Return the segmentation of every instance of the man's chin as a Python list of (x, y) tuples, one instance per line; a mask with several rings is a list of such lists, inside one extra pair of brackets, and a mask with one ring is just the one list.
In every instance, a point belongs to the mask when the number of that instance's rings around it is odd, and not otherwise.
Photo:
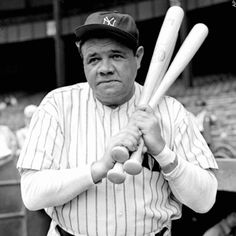
[(115, 97), (114, 92), (113, 94), (105, 96), (103, 95), (104, 96), (99, 96), (97, 97), (100, 102), (105, 105), (110, 106), (117, 106), (122, 104), (121, 99), (116, 95)]
[(105, 84), (107, 85), (102, 85), (99, 89), (97, 94), (98, 96), (105, 99), (105, 100), (116, 99), (116, 97), (118, 97), (122, 96), (124, 89), (124, 88), (118, 85), (114, 86), (113, 86), (110, 84)]
[(120, 86), (116, 86), (114, 87), (106, 87), (106, 89), (99, 89), (101, 90), (97, 91), (96, 96), (99, 101), (105, 105), (112, 106), (117, 106), (121, 105), (127, 101), (132, 95), (131, 93), (127, 94), (124, 93), (124, 91), (128, 92), (124, 89), (125, 88)]

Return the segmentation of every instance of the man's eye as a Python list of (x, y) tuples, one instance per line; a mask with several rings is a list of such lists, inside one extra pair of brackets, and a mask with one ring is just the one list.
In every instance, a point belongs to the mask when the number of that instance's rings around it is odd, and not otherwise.
[(88, 60), (88, 64), (95, 63), (100, 59), (96, 58), (91, 58)]
[(118, 54), (114, 54), (112, 57), (115, 59), (119, 59), (122, 58), (122, 55)]

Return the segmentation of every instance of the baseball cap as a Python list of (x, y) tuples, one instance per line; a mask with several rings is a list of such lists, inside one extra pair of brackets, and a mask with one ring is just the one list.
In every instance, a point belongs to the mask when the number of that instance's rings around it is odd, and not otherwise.
[(103, 38), (107, 36), (112, 38), (117, 39), (125, 44), (129, 47), (133, 49), (137, 48), (139, 44), (139, 32), (136, 25), (135, 21), (132, 16), (126, 14), (122, 14), (117, 11), (101, 11), (90, 14), (83, 25), (75, 29), (76, 41), (81, 43), (81, 44), (85, 41), (90, 38), (97, 37), (101, 37)]

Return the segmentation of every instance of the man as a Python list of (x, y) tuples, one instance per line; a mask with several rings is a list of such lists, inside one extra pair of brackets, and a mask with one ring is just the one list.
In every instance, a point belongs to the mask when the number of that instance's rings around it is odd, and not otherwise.
[[(105, 235), (109, 236), (114, 235), (140, 236), (147, 235), (169, 235), (171, 230), (171, 221), (181, 217), (181, 205), (183, 204), (198, 212), (206, 212), (214, 205), (217, 189), (217, 181), (211, 169), (217, 169), (217, 165), (211, 152), (196, 126), (189, 118), (189, 114), (179, 102), (170, 97), (165, 97), (158, 107), (154, 110), (147, 106), (136, 107), (143, 87), (135, 82), (137, 72), (140, 67), (144, 51), (143, 47), (139, 45), (139, 33), (133, 18), (128, 15), (115, 12), (96, 12), (88, 17), (84, 25), (76, 29), (76, 44), (83, 60), (84, 71), (88, 83), (81, 83), (56, 89), (48, 94), (42, 101), (31, 122), (29, 135), (22, 152), (18, 163), (18, 167), (22, 175), (21, 184), (23, 201), (28, 209), (35, 210), (44, 208), (52, 220), (48, 235)], [(128, 148), (131, 152), (137, 149), (141, 135), (144, 139), (146, 152), (142, 172), (135, 176), (127, 175), (125, 182), (117, 185), (110, 182), (106, 177), (107, 173), (114, 165), (114, 161), (111, 156), (111, 152), (114, 147), (122, 145)]]

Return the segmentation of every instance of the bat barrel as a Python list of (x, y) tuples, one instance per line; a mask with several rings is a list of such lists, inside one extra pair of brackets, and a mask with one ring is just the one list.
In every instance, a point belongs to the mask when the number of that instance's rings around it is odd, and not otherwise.
[(201, 23), (199, 23), (195, 25), (187, 36), (177, 53), (163, 79), (163, 81), (160, 85), (155, 92), (155, 93), (150, 100), (149, 104), (152, 108), (156, 106), (159, 102), (162, 97), (173, 83), (183, 71), (187, 65), (191, 60), (196, 53), (197, 52), (204, 41), (208, 34), (208, 28), (205, 24)]
[(183, 9), (178, 6), (171, 6), (168, 10), (158, 36), (152, 57), (146, 78), (142, 93), (140, 98), (139, 105), (148, 104), (149, 101), (155, 89), (160, 83), (162, 79), (164, 74), (166, 71), (170, 61), (172, 53), (178, 37), (178, 33), (183, 19), (184, 13)]

